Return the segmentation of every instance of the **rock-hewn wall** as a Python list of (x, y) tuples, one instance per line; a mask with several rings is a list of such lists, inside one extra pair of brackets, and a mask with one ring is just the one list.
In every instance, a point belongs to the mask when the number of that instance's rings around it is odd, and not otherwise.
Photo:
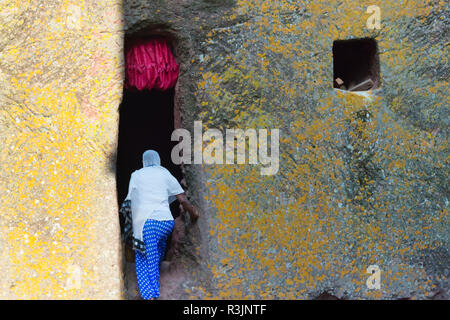
[[(4, 211), (0, 217), (2, 289), (3, 297), (85, 297), (98, 298), (121, 297), (120, 253), (113, 163), (117, 130), (117, 111), (122, 91), (122, 36), (163, 32), (174, 38), (181, 72), (176, 91), (176, 105), (182, 112), (182, 126), (192, 130), (194, 120), (202, 120), (205, 128), (280, 128), (280, 169), (276, 176), (261, 176), (259, 166), (186, 166), (186, 178), (192, 198), (204, 213), (197, 226), (187, 224), (173, 263), (170, 298), (314, 298), (326, 291), (340, 298), (427, 298), (448, 293), (448, 84), (448, 57), (445, 40), (448, 36), (448, 5), (443, 1), (380, 1), (381, 30), (369, 30), (366, 26), (368, 1), (211, 1), (142, 1), (124, 0), (124, 4), (94, 1), (74, 2), (81, 12), (79, 21), (68, 1), (60, 5), (49, 3), (36, 8), (7, 1), (1, 6), (2, 28), (0, 67), (2, 75), (1, 98), (2, 192), (0, 198)], [(378, 44), (381, 73), (381, 90), (367, 97), (333, 90), (332, 44), (334, 40), (373, 37)], [(375, 264), (381, 268), (381, 290), (368, 290), (366, 267)], [(80, 289), (67, 288), (66, 277), (79, 268), (82, 275)]]
[(2, 211), (0, 218), (0, 246), (1, 298), (49, 299), (70, 298), (122, 298), (121, 284), (119, 228), (115, 190), (114, 154), (116, 149), (118, 108), (122, 93), (122, 1), (23, 1), (7, 0), (0, 3), (0, 111), (1, 179), (0, 200)]
[[(192, 129), (193, 120), (202, 120), (205, 128), (281, 128), (281, 166), (276, 176), (261, 176), (258, 166), (191, 166), (187, 169), (190, 190), (197, 198), (206, 214), (198, 229), (191, 232), (191, 239), (200, 239), (198, 251), (188, 248), (199, 265), (191, 273), (198, 285), (185, 285), (190, 297), (267, 298), (314, 298), (326, 291), (340, 298), (428, 298), (440, 291), (448, 292), (448, 187), (447, 183), (448, 63), (444, 40), (447, 33), (448, 6), (441, 1), (380, 1), (381, 29), (369, 30), (366, 25), (368, 3), (357, 1), (255, 1), (228, 2), (160, 2), (152, 4), (129, 1), (125, 7), (125, 19), (130, 30), (161, 25), (179, 37), (178, 53), (183, 69), (178, 88), (184, 127)], [(333, 40), (371, 37), (377, 40), (381, 72), (381, 89), (367, 97), (333, 90)], [(381, 290), (371, 290), (366, 287), (367, 269), (372, 264), (381, 268)]]

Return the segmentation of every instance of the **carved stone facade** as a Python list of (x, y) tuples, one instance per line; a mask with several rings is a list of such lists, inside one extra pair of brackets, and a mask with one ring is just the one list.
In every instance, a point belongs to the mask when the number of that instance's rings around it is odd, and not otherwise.
[[(179, 219), (176, 232), (177, 246), (162, 276), (163, 298), (311, 298), (331, 295), (340, 298), (428, 298), (448, 296), (448, 81), (447, 40), (449, 20), (448, 4), (443, 1), (380, 1), (380, 29), (369, 29), (367, 22), (371, 15), (360, 1), (262, 1), (258, 0), (82, 1), (6, 1), (0, 3), (0, 181), (0, 273), (0, 298), (78, 299), (126, 299), (123, 280), (124, 268), (116, 196), (115, 165), (120, 105), (124, 81), (123, 40), (127, 36), (164, 35), (173, 42), (181, 73), (175, 90), (175, 126), (192, 130), (194, 120), (201, 120), (207, 128), (280, 128), (280, 173), (270, 177), (260, 176), (258, 166), (185, 166), (184, 173), (191, 198), (204, 214), (195, 227)], [(380, 89), (359, 94), (333, 88), (333, 41), (372, 37), (378, 45)], [(381, 288), (377, 291), (366, 286), (369, 265), (378, 265), (381, 271)]]

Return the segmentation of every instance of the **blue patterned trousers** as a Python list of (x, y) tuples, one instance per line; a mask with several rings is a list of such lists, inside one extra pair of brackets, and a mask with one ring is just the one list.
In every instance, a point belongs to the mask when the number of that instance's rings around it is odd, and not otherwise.
[(174, 225), (174, 220), (157, 221), (159, 220), (147, 219), (143, 228), (143, 239), (145, 243), (145, 254), (135, 250), (136, 258), (136, 271), (139, 290), (142, 298), (147, 300), (152, 298), (156, 298), (160, 296), (159, 287), (160, 289), (159, 274), (160, 265), (164, 257), (167, 241), (167, 240), (173, 229)]

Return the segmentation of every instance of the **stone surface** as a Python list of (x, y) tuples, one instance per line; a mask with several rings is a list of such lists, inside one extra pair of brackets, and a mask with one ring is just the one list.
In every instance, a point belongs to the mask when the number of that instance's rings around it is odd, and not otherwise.
[(93, 298), (117, 299), (123, 297), (122, 285), (121, 257), (115, 188), (114, 153), (116, 149), (118, 115), (117, 108), (122, 94), (122, 43), (121, 2), (87, 1), (80, 2), (66, 1), (2, 1), (0, 5), (0, 69), (2, 74), (0, 88), (0, 142), (1, 182), (0, 201), (2, 208), (0, 219), (1, 252), (0, 257), (1, 285), (0, 298), (42, 299)]
[[(206, 128), (281, 128), (279, 174), (261, 177), (258, 166), (185, 166), (185, 176), (192, 200), (202, 209), (202, 216), (195, 226), (186, 221), (178, 225), (176, 249), (170, 254), (170, 263), (161, 276), (162, 298), (240, 298), (311, 299), (325, 295), (342, 299), (403, 298), (426, 299), (448, 297), (448, 57), (445, 46), (449, 22), (448, 4), (443, 1), (384, 1), (380, 4), (381, 30), (367, 28), (366, 6), (359, 1), (265, 1), (259, 0), (215, 1), (84, 1), (78, 8), (69, 1), (19, 5), (12, 0), (1, 3), (0, 72), (1, 116), (0, 120), (1, 172), (0, 262), (2, 298), (125, 298), (122, 273), (133, 274), (132, 265), (122, 264), (115, 196), (114, 159), (123, 76), (122, 42), (124, 36), (163, 33), (174, 41), (181, 72), (176, 89), (176, 108), (181, 111), (177, 125), (192, 130), (194, 120), (201, 120)], [(376, 39), (380, 55), (381, 89), (361, 94), (333, 90), (332, 41), (368, 37)], [(368, 266), (376, 264), (381, 268), (381, 290), (369, 290), (366, 285)], [(67, 276), (82, 275), (80, 289), (67, 289)]]

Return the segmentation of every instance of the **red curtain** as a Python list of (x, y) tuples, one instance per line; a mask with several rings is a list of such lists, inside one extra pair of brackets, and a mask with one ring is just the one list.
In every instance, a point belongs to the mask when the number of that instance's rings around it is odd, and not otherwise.
[(172, 54), (171, 49), (167, 42), (163, 39), (134, 39), (127, 42), (125, 46), (125, 61), (126, 65), (125, 70), (125, 88), (133, 90), (142, 90), (147, 89), (166, 90), (175, 86), (179, 72), (179, 67)]

